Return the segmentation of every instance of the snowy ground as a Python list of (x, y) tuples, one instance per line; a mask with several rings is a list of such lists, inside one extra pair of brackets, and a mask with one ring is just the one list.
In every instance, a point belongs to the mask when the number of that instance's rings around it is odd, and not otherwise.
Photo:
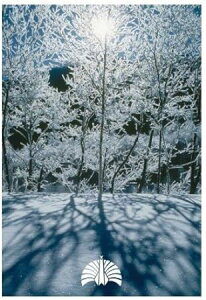
[[(146, 295), (154, 296), (169, 295), (200, 295), (200, 245), (200, 196), (174, 196), (129, 194), (117, 195), (104, 195), (105, 223), (100, 223), (95, 196), (77, 197), (73, 206), (69, 194), (51, 194), (40, 193), (36, 194), (20, 194), (4, 195), (3, 200), (3, 295), (34, 296), (42, 295), (83, 296), (96, 295), (119, 295), (123, 296)], [(111, 260), (118, 265), (122, 273), (123, 281), (121, 288), (113, 282), (104, 286), (97, 286), (93, 283), (89, 283), (82, 288), (80, 281), (82, 269), (90, 262), (98, 258), (103, 253), (105, 259)]]

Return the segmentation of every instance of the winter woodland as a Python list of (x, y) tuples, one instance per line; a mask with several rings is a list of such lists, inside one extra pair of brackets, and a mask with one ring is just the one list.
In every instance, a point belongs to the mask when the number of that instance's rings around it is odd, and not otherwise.
[[(198, 7), (192, 6), (73, 6), (3, 6), (3, 139), (4, 189), (10, 191), (44, 190), (45, 185), (57, 182), (64, 186), (71, 192), (89, 193), (93, 191), (108, 192), (124, 192), (131, 182), (137, 192), (150, 191), (161, 193), (198, 193), (200, 189), (200, 176), (201, 172), (200, 159), (201, 90), (200, 69), (200, 14)], [(55, 66), (68, 68), (67, 75), (62, 75), (67, 88), (64, 93), (50, 84), (50, 72)]]
[[(3, 107), (2, 130), (3, 178), (3, 275), (2, 291), (5, 296), (201, 296), (201, 227), (200, 223), (201, 163), (201, 7), (194, 5), (38, 5), (5, 5), (3, 9), (3, 78), (2, 89)], [(104, 269), (102, 256), (116, 265), (121, 272), (122, 286), (113, 282), (103, 285), (97, 280), (81, 286), (82, 272), (90, 262), (101, 260), (101, 275)]]
[[(3, 185), (5, 191), (45, 191), (48, 185), (59, 184), (71, 193), (116, 192), (134, 191), (141, 193), (145, 192), (162, 193), (199, 193), (201, 174), (201, 143), (200, 138), (201, 110), (200, 100), (201, 96), (200, 19), (200, 8), (196, 6), (173, 5), (169, 6), (137, 6), (133, 5), (109, 6), (57, 6), (3, 6), (3, 152), (4, 176)], [(66, 87), (63, 91), (50, 83), (51, 71), (55, 68), (67, 68), (67, 73), (61, 75)]]

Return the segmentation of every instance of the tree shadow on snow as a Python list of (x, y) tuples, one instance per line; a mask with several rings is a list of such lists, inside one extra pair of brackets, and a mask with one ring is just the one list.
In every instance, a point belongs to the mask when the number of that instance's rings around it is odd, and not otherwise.
[[(198, 296), (201, 292), (200, 282), (201, 278), (200, 267), (201, 263), (200, 226), (200, 204), (186, 197), (168, 197), (158, 198), (154, 195), (126, 195), (104, 196), (104, 210), (100, 216), (97, 207), (97, 201), (92, 197), (87, 196), (83, 202), (79, 202), (80, 197), (76, 198), (64, 196), (64, 202), (58, 194), (52, 202), (38, 195), (13, 195), (3, 201), (3, 223), (4, 231), (3, 235), (5, 239), (3, 251), (3, 296), (19, 295), (46, 296), (53, 295), (118, 296)], [(86, 264), (98, 258), (102, 254), (105, 259), (109, 259), (119, 266), (123, 279), (121, 287), (114, 283), (110, 282), (105, 286), (97, 286), (93, 283), (89, 283), (82, 288), (80, 283), (81, 273)], [(54, 208), (48, 211), (41, 209), (41, 203), (45, 205), (45, 201)], [(39, 206), (31, 203), (31, 199), (39, 201)], [(15, 235), (9, 234), (11, 230)]]

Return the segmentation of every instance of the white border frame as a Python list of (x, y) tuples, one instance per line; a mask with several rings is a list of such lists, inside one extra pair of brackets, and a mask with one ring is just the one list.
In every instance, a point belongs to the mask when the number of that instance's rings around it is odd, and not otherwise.
[[(188, 296), (181, 297), (175, 296), (176, 300), (183, 299), (185, 300), (193, 298), (196, 299), (202, 298), (206, 298), (206, 278), (205, 274), (206, 268), (206, 202), (206, 187), (205, 183), (206, 173), (206, 167), (205, 150), (206, 142), (204, 136), (206, 133), (206, 123), (203, 117), (206, 113), (206, 104), (204, 104), (206, 93), (206, 31), (206, 1), (202, 0), (201, 1), (191, 0), (186, 1), (184, 0), (175, 0), (171, 1), (165, 0), (158, 0), (154, 1), (150, 0), (139, 1), (129, 0), (112, 0), (108, 1), (102, 0), (89, 0), (91, 1), (85, 0), (52, 0), (54, 1), (46, 0), (38, 0), (34, 1), (28, 0), (27, 1), (23, 0), (19, 1), (20, 0), (9, 1), (1, 0), (1, 13), (2, 11), (2, 5), (7, 4), (15, 5), (34, 4), (38, 5), (64, 4), (70, 5), (75, 4), (99, 4), (97, 5), (106, 4), (104, 5), (115, 4), (119, 5), (122, 4), (131, 4), (142, 5), (140, 4), (168, 5), (173, 4), (182, 5), (186, 4), (191, 5), (201, 5), (202, 7), (202, 74), (202, 118), (202, 185), (202, 211), (201, 215), (202, 225), (202, 245), (201, 249), (202, 257), (202, 297), (194, 297)], [(64, 298), (73, 299), (79, 299), (89, 298), (84, 296), (80, 297), (69, 296), (65, 296)], [(154, 299), (163, 299), (168, 300), (172, 297), (157, 296), (151, 298)], [(49, 299), (53, 300), (62, 298), (62, 296), (49, 296)], [(123, 297), (118, 297), (118, 299), (130, 299), (132, 296), (121, 296)], [(27, 297), (20, 297), (29, 300), (31, 299), (35, 299), (37, 297), (29, 296)], [(0, 265), (2, 271), (2, 252), (1, 250), (0, 259)], [(0, 294), (0, 298), (12, 299), (15, 297), (2, 297)], [(109, 300), (117, 296), (107, 296), (106, 298)], [(94, 299), (100, 299), (103, 297), (90, 296)], [(46, 296), (38, 297), (38, 300), (43, 300)], [(0, 85), (0, 94), (2, 97), (2, 85)], [(0, 289), (2, 292), (2, 280), (0, 280)], [(145, 297), (141, 296), (137, 299), (140, 300), (145, 299)], [(2, 179), (2, 168), (0, 168), (0, 176)], [(0, 51), (1, 64), (2, 62), (2, 51)], [(2, 79), (2, 68), (0, 68), (0, 74)], [(2, 242), (2, 229), (0, 235), (0, 239)], [(1, 179), (0, 188), (2, 192), (2, 181)], [(0, 38), (1, 46), (2, 44), (2, 33)], [(2, 136), (0, 132), (0, 141)], [(0, 114), (0, 118), (2, 118), (2, 114)], [(2, 213), (0, 219), (2, 220)], [(1, 20), (1, 26), (2, 24), (2, 18)], [(2, 202), (1, 205), (2, 208)]]

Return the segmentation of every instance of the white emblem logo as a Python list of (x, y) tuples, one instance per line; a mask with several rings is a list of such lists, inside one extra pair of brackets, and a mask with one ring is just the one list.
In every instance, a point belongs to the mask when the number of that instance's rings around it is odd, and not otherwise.
[(120, 271), (118, 267), (112, 262), (108, 260), (104, 260), (102, 255), (99, 260), (95, 260), (89, 263), (84, 269), (81, 276), (81, 282), (82, 286), (83, 286), (89, 282), (94, 281), (95, 281), (97, 285), (105, 285), (110, 281), (112, 281), (121, 286), (122, 282), (122, 276)]

